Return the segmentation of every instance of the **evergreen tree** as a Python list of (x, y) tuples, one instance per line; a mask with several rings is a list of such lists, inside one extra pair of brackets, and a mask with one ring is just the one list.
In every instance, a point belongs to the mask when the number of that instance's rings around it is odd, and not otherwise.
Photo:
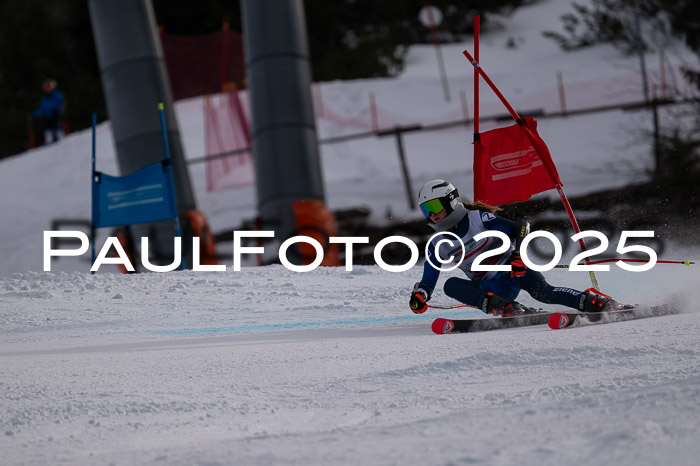
[[(1, 0), (0, 5), (0, 107), (0, 158), (26, 150), (29, 138), (28, 115), (35, 109), (42, 94), (40, 84), (46, 78), (54, 78), (67, 100), (66, 120), (72, 132), (89, 127), (91, 114), (96, 111), (99, 120), (107, 119), (87, 0)], [(389, 76), (401, 70), (406, 49), (412, 43), (430, 41), (430, 32), (418, 21), (418, 12), (427, 3), (421, 0), (304, 0), (314, 81)], [(230, 21), (230, 29), (241, 32), (240, 0), (152, 0), (158, 25), (171, 34), (195, 36), (220, 30), (225, 17)], [(491, 12), (506, 13), (536, 0), (466, 0), (462, 2), (436, 0), (429, 2), (441, 9), (444, 17), (440, 30), (442, 41), (460, 40), (471, 33), (473, 13), (480, 12), (484, 29), (493, 27)]]
[[(543, 34), (559, 43), (563, 50), (572, 50), (602, 43), (612, 44), (624, 53), (629, 54), (636, 52), (640, 46), (644, 49), (662, 52), (664, 44), (671, 38), (680, 39), (700, 57), (700, 3), (696, 0), (592, 0), (589, 6), (573, 2), (574, 12), (562, 15), (565, 33), (548, 31)], [(695, 180), (700, 179), (700, 140), (697, 136), (700, 125), (700, 105), (696, 94), (691, 96), (686, 96), (691, 103), (669, 111), (673, 116), (658, 135), (654, 155), (660, 162), (650, 174), (656, 188), (670, 197), (676, 196), (685, 202), (684, 207), (700, 203)], [(684, 76), (700, 90), (700, 68), (687, 65), (680, 66)]]
[(105, 113), (102, 101), (102, 91), (86, 2), (82, 0), (59, 0), (51, 2), (40, 0), (6, 0), (0, 3), (0, 90), (0, 106), (3, 110), (0, 114), (0, 157), (16, 153), (26, 149), (29, 136), (27, 116), (35, 109), (42, 94), (40, 86), (45, 78), (54, 78), (67, 98), (67, 112), (65, 118), (71, 130), (87, 127), (90, 122), (90, 114), (96, 111), (104, 118)]

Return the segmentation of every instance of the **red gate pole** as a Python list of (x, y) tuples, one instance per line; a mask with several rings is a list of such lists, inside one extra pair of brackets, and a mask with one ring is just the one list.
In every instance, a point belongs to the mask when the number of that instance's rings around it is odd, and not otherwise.
[[(463, 53), (475, 68), (475, 81), (477, 81), (479, 74), (491, 88), (507, 109), (513, 118), (522, 126), (523, 122), (513, 108), (480, 66), (477, 60), (472, 57), (466, 49)], [(478, 96), (478, 86), (475, 90), (475, 96)]]
[[(466, 49), (463, 53), (475, 68), (475, 72), (478, 73), (491, 88), (501, 101), (518, 124), (525, 129), (525, 133), (529, 140), (533, 143), (533, 147), (545, 166), (561, 198), (568, 215), (573, 228), (576, 233), (580, 233), (581, 231), (570, 204), (562, 188), (563, 184), (554, 171), (546, 159), (540, 153), (539, 144), (523, 120), (509, 103), (500, 91), (480, 66), (477, 60), (476, 61)], [(593, 271), (588, 271), (594, 288), (599, 289), (598, 281)], [(580, 238), (578, 242), (583, 252), (587, 251), (584, 239)], [(585, 261), (587, 265), (590, 265), (590, 259), (586, 256)]]
[[(480, 141), (479, 134), (479, 72), (475, 67), (474, 74), (474, 141)], [(479, 53), (479, 32), (480, 22), (479, 17), (477, 14), (474, 18), (474, 40), (475, 54), (478, 61)]]
[[(477, 177), (482, 172), (481, 157), (478, 156), (478, 146), (482, 143), (480, 142), (479, 123), (479, 73), (475, 68), (474, 73), (474, 92), (473, 141), (473, 172), (475, 182)], [(474, 15), (474, 40), (475, 54), (479, 57), (479, 32), (480, 20), (479, 15)], [(476, 182), (474, 183), (474, 200), (477, 201), (478, 197), (476, 190)]]

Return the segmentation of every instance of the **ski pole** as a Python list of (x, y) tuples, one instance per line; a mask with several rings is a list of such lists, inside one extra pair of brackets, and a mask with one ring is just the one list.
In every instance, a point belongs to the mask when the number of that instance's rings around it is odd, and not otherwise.
[(465, 307), (471, 307), (469, 308), (479, 309), (475, 307), (467, 305), (468, 304), (459, 303), (461, 304), (457, 304), (445, 306), (428, 304), (427, 306), (431, 308), (438, 309), (453, 309)]
[[(605, 259), (594, 261), (590, 261), (589, 264), (596, 264), (612, 262), (620, 261), (624, 262), (641, 263), (645, 263), (649, 262), (648, 260), (634, 259), (630, 259), (614, 258), (612, 259)], [(673, 260), (659, 260), (655, 263), (670, 264), (680, 264), (688, 266), (695, 263), (694, 261), (686, 260), (679, 261)], [(569, 268), (571, 264), (560, 264), (553, 267), (555, 268)]]

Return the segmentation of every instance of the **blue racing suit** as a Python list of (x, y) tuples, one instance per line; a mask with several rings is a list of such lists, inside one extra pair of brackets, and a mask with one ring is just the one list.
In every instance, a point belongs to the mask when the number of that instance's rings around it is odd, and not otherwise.
[[(489, 292), (508, 300), (515, 300), (522, 289), (526, 291), (535, 299), (546, 304), (558, 304), (578, 309), (584, 296), (581, 291), (565, 287), (554, 287), (548, 284), (542, 273), (528, 269), (525, 274), (515, 278), (507, 271), (474, 272), (470, 269), (475, 259), (483, 253), (502, 246), (501, 241), (495, 237), (482, 238), (478, 243), (473, 239), (479, 232), (496, 230), (504, 233), (513, 240), (517, 231), (515, 223), (487, 212), (471, 210), (459, 221), (457, 225), (448, 231), (458, 236), (464, 245), (464, 259), (459, 267), (468, 278), (450, 277), (444, 284), (444, 292), (452, 298), (465, 304), (479, 308)], [(430, 264), (440, 265), (435, 259), (438, 254), (443, 260), (449, 257), (459, 260), (462, 254), (461, 245), (448, 244), (444, 242), (435, 251), (439, 241), (432, 240), (429, 245), (422, 278), (418, 286), (427, 292), (429, 299), (435, 289), (441, 270)], [(511, 244), (505, 252), (485, 259), (482, 264), (506, 265), (510, 263), (510, 257), (515, 247)]]

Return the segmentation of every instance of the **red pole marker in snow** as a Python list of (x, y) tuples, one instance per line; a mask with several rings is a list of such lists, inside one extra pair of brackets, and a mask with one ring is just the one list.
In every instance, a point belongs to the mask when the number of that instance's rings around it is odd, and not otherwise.
[(461, 105), (465, 122), (465, 125), (469, 126), (469, 113), (467, 100), (465, 91), (461, 90), (463, 91), (460, 91), (460, 95)]
[(561, 71), (557, 71), (557, 80), (558, 84), (559, 96), (561, 112), (562, 116), (567, 116), (566, 103), (565, 94), (563, 82), (563, 76)]
[(375, 98), (374, 93), (370, 90), (369, 97), (370, 114), (371, 122), (371, 126), (373, 131), (379, 131), (378, 117)]
[(437, 26), (442, 22), (442, 12), (436, 7), (431, 5), (427, 5), (420, 10), (419, 15), (419, 19), (423, 25), (430, 28), (433, 41), (435, 48), (442, 85), (446, 101), (450, 102), (451, 98), (443, 59), (438, 35), (437, 30)]

